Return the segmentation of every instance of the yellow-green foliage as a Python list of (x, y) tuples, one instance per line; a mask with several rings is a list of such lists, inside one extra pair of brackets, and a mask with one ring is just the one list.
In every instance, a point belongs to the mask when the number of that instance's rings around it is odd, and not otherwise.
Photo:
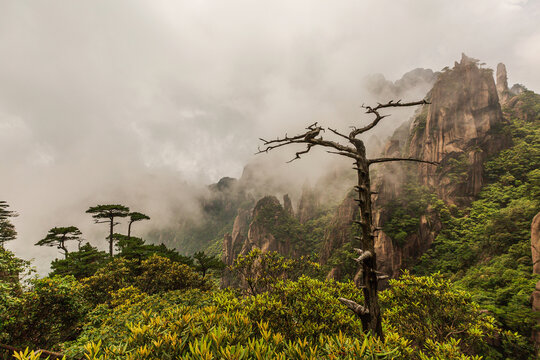
[(426, 354), (432, 353), (436, 354), (459, 353), (474, 355), (480, 354), (494, 356), (496, 352), (492, 346), (496, 339), (505, 343), (506, 349), (501, 348), (497, 351), (513, 351), (519, 341), (524, 340), (516, 334), (503, 331), (495, 324), (495, 319), (480, 309), (479, 305), (473, 302), (470, 294), (462, 290), (456, 289), (450, 281), (444, 279), (439, 273), (431, 276), (417, 277), (405, 272), (399, 280), (391, 280), (389, 289), (382, 292), (380, 296), (381, 304), (385, 321), (398, 333), (405, 339), (410, 340), (412, 345), (421, 349), (426, 353), (422, 359), (432, 359)]
[[(13, 357), (14, 359), (21, 360), (37, 360), (42, 359), (42, 351), (31, 351), (27, 348), (23, 351), (14, 352)], [(65, 355), (62, 359), (62, 360), (66, 360)]]
[[(291, 340), (272, 328), (268, 322), (254, 320), (248, 311), (243, 310), (229, 293), (214, 296), (224, 301), (227, 297), (236, 303), (237, 310), (223, 308), (223, 305), (216, 306), (211, 298), (212, 294), (194, 290), (182, 293), (178, 291), (165, 294), (149, 296), (132, 287), (112, 293), (111, 307), (102, 304), (90, 314), (86, 330), (80, 338), (67, 349), (66, 354), (70, 357), (78, 358), (84, 353), (88, 359), (245, 359), (318, 359), (397, 358), (399, 351), (393, 343), (382, 343), (370, 337), (359, 336), (353, 337), (344, 334), (340, 331), (333, 332), (329, 335), (314, 336), (310, 339), (298, 337)], [(323, 309), (315, 308), (313, 313), (320, 313)], [(303, 323), (298, 323), (297, 327), (302, 327)]]
[(273, 330), (279, 332), (288, 339), (302, 338), (315, 339), (321, 334), (334, 334), (340, 331), (351, 336), (361, 336), (362, 332), (361, 323), (358, 318), (338, 301), (338, 297), (345, 297), (355, 299), (361, 302), (362, 294), (352, 282), (344, 283), (332, 281), (320, 281), (303, 276), (297, 281), (279, 281), (272, 286), (272, 290), (258, 295), (241, 298), (237, 298), (233, 293), (224, 291), (215, 294), (214, 300), (219, 308), (224, 311), (236, 311), (240, 310), (246, 313), (253, 322), (267, 321)]
[(280, 280), (296, 280), (301, 276), (306, 274), (314, 277), (320, 275), (320, 265), (310, 260), (310, 256), (303, 256), (299, 258), (286, 258), (277, 252), (262, 252), (259, 248), (254, 248), (248, 254), (238, 256), (230, 268), (232, 272), (246, 283), (247, 287), (246, 291), (251, 295), (259, 294), (269, 290), (275, 284)]
[(267, 292), (253, 296), (239, 296), (230, 290), (219, 291), (183, 290), (150, 295), (132, 286), (110, 293), (110, 303), (99, 305), (88, 316), (88, 321), (82, 334), (76, 341), (65, 345), (68, 358), (80, 358), (85, 355), (88, 360), (145, 359), (374, 359), (479, 359), (479, 354), (488, 359), (512, 358), (512, 354), (503, 354), (487, 346), (495, 339), (509, 342), (514, 335), (501, 332), (490, 316), (482, 313), (467, 293), (454, 289), (450, 283), (439, 276), (417, 277), (406, 274), (398, 281), (391, 281), (392, 288), (381, 293), (384, 315), (385, 340), (381, 341), (363, 333), (359, 320), (336, 299), (341, 296), (362, 302), (361, 292), (353, 284), (317, 280), (302, 276), (298, 281), (279, 281)]

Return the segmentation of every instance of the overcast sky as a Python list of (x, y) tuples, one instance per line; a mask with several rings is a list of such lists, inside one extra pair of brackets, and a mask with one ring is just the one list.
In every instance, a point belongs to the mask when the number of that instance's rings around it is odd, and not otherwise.
[[(137, 210), (149, 210), (161, 220), (178, 207), (189, 209), (199, 188), (224, 176), (240, 177), (243, 166), (252, 159), (260, 136), (273, 137), (287, 130), (293, 131), (315, 121), (343, 125), (358, 121), (359, 107), (367, 97), (362, 81), (368, 74), (381, 73), (393, 81), (411, 69), (421, 67), (439, 70), (461, 58), (461, 52), (484, 61), (493, 69), (499, 61), (507, 65), (510, 84), (519, 83), (540, 92), (540, 6), (538, 1), (515, 0), (318, 1), (312, 0), (236, 1), (138, 1), (134, 0), (48, 1), (0, 0), (0, 199), (8, 201), (21, 215), (15, 221), (20, 237), (8, 246), (24, 258), (41, 257), (42, 250), (31, 246), (53, 226), (78, 225), (91, 238), (102, 231), (83, 213), (89, 205), (122, 202)], [(56, 248), (44, 252), (48, 262), (56, 253)]]

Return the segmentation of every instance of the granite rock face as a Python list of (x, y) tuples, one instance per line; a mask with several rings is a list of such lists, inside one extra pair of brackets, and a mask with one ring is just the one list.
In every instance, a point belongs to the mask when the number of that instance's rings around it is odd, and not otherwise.
[(531, 247), (533, 266), (533, 274), (540, 274), (540, 213), (538, 213), (533, 219), (531, 226)]
[(294, 212), (291, 200), (288, 194), (285, 194), (283, 197), (283, 205), (285, 212), (291, 216), (294, 216)]
[(496, 85), (497, 91), (501, 105), (503, 105), (509, 100), (512, 95), (508, 86), (507, 73), (506, 66), (502, 63), (497, 64), (496, 81)]
[[(251, 210), (239, 209), (236, 217), (234, 221), (232, 232), (224, 235), (222, 260), (227, 267), (233, 265), (234, 261), (241, 251), (247, 238), (247, 234), (249, 229), (249, 225), (251, 221)], [(228, 269), (225, 269), (222, 278), (222, 286), (225, 287), (232, 285), (234, 281)]]
[[(486, 158), (508, 145), (508, 139), (496, 131), (504, 121), (499, 100), (498, 90), (491, 70), (479, 67), (478, 61), (463, 55), (461, 61), (452, 69), (448, 69), (440, 74), (433, 88), (428, 94), (429, 104), (419, 108), (409, 126), (408, 136), (405, 145), (403, 134), (397, 133), (388, 141), (383, 155), (390, 157), (410, 157), (438, 162), (439, 166), (424, 164), (414, 165), (421, 184), (426, 185), (435, 190), (446, 203), (467, 206), (480, 191), (484, 184), (483, 167)], [(419, 227), (416, 233), (408, 235), (404, 242), (399, 245), (383, 231), (377, 231), (375, 242), (378, 266), (384, 272), (392, 276), (398, 276), (399, 270), (411, 264), (430, 247), (441, 228), (441, 224), (435, 213), (428, 207), (426, 214), (421, 214)], [(374, 226), (382, 228), (389, 218), (389, 203), (404, 193), (403, 185), (405, 176), (402, 164), (391, 163), (381, 169), (377, 178), (373, 181), (374, 187), (378, 193), (374, 198)], [(499, 67), (499, 88), (507, 94), (506, 71), (503, 65)]]
[(347, 243), (353, 241), (352, 225), (358, 214), (358, 207), (354, 199), (355, 192), (352, 190), (338, 207), (325, 234), (320, 256), (320, 264), (326, 264), (335, 249), (338, 249)]
[(506, 142), (496, 131), (503, 122), (503, 116), (496, 87), (491, 70), (479, 68), (476, 60), (463, 55), (461, 62), (456, 64), (453, 69), (441, 74), (430, 93), (430, 105), (425, 105), (412, 124), (410, 141), (407, 156), (438, 162), (442, 165), (438, 167), (424, 164), (418, 166), (424, 183), (438, 190), (439, 196), (447, 202), (462, 205), (468, 204), (478, 193), (483, 185), (483, 164), (488, 156), (503, 148)]
[(305, 185), (302, 190), (302, 193), (298, 207), (298, 211), (297, 216), (299, 221), (303, 224), (312, 219), (316, 216), (316, 212), (319, 206), (318, 196), (317, 192), (308, 185)]

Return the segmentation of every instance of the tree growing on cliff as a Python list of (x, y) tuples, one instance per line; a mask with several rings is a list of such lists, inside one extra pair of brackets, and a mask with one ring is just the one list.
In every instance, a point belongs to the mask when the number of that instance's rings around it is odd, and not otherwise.
[[(357, 173), (358, 184), (355, 188), (358, 193), (357, 203), (359, 208), (360, 220), (356, 221), (360, 229), (360, 234), (357, 238), (362, 245), (360, 249), (355, 249), (359, 255), (356, 260), (361, 266), (361, 277), (363, 284), (363, 291), (365, 307), (350, 299), (338, 298), (341, 302), (354, 312), (361, 320), (364, 331), (368, 331), (382, 339), (384, 336), (381, 323), (381, 315), (378, 297), (378, 283), (381, 273), (377, 271), (376, 256), (374, 248), (375, 228), (372, 221), (372, 211), (370, 181), (370, 166), (374, 164), (397, 161), (410, 161), (437, 165), (437, 163), (414, 158), (403, 158), (391, 157), (368, 159), (364, 143), (358, 136), (367, 132), (372, 129), (384, 118), (389, 115), (382, 115), (381, 111), (388, 108), (407, 107), (428, 104), (426, 100), (404, 103), (400, 100), (396, 102), (390, 101), (384, 104), (379, 103), (375, 106), (363, 106), (367, 113), (376, 117), (368, 125), (358, 128), (353, 126), (349, 134), (345, 134), (335, 129), (318, 126), (317, 122), (307, 127), (305, 132), (294, 136), (286, 136), (272, 140), (259, 139), (263, 142), (263, 148), (259, 148), (258, 153), (266, 153), (271, 150), (284, 146), (294, 144), (306, 144), (306, 149), (297, 152), (291, 162), (308, 153), (313, 147), (320, 146), (331, 149), (327, 152), (350, 158), (354, 161), (354, 169)], [(327, 129), (337, 137), (345, 140), (344, 144), (337, 141), (324, 139), (321, 133)]]
[(56, 246), (58, 249), (62, 250), (64, 255), (66, 259), (69, 252), (66, 246), (66, 242), (72, 240), (81, 241), (80, 235), (82, 235), (81, 231), (77, 227), (73, 226), (67, 227), (55, 227), (49, 230), (46, 236), (42, 240), (38, 241), (35, 245), (40, 246), (48, 246), (52, 247)]
[(111, 204), (107, 205), (99, 205), (89, 208), (85, 213), (93, 214), (92, 216), (94, 219), (96, 224), (101, 223), (109, 223), (109, 235), (106, 240), (109, 242), (109, 254), (111, 258), (113, 255), (114, 231), (114, 226), (119, 224), (113, 220), (117, 218), (126, 217), (129, 215), (129, 208), (125, 206), (117, 204)]

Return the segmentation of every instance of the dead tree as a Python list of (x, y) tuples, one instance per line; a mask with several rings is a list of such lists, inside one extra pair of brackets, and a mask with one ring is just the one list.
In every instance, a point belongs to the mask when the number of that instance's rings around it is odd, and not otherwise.
[(374, 115), (375, 119), (366, 126), (358, 128), (354, 126), (348, 135), (330, 127), (326, 128), (337, 137), (346, 140), (342, 143), (336, 141), (324, 139), (321, 133), (327, 130), (315, 123), (306, 128), (307, 132), (294, 136), (287, 136), (271, 140), (260, 139), (263, 143), (263, 148), (259, 147), (258, 155), (280, 147), (292, 144), (306, 144), (306, 149), (296, 152), (295, 157), (290, 162), (300, 158), (304, 154), (308, 153), (313, 147), (318, 146), (329, 148), (327, 152), (350, 158), (354, 161), (354, 169), (357, 173), (358, 182), (355, 188), (358, 193), (357, 201), (360, 215), (356, 222), (362, 231), (357, 238), (362, 244), (362, 249), (355, 249), (359, 255), (356, 261), (360, 264), (363, 284), (364, 307), (352, 300), (342, 298), (338, 299), (357, 315), (361, 321), (365, 332), (370, 332), (383, 340), (380, 309), (378, 299), (378, 282), (381, 277), (381, 273), (377, 271), (376, 256), (374, 249), (374, 233), (375, 229), (372, 222), (372, 209), (369, 167), (374, 164), (397, 161), (408, 161), (438, 165), (434, 162), (412, 158), (383, 158), (367, 159), (365, 146), (363, 141), (357, 137), (367, 132), (373, 128), (384, 118), (389, 115), (381, 115), (380, 111), (387, 108), (406, 107), (429, 104), (426, 100), (404, 103), (400, 100), (396, 102), (390, 101), (384, 104), (379, 103), (375, 106), (362, 106), (368, 114)]

